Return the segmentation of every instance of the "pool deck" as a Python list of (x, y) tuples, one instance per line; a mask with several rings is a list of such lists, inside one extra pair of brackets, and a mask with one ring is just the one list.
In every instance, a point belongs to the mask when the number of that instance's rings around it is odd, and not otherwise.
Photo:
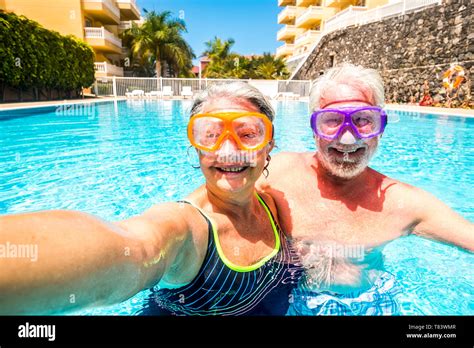
[[(0, 104), (0, 110), (9, 110), (57, 106), (68, 104), (94, 103), (127, 100), (183, 100), (183, 98), (159, 99), (138, 99), (122, 97), (102, 97), (100, 98), (91, 98), (68, 100), (42, 101), (38, 102), (26, 102), (8, 103)], [(384, 109), (429, 114), (452, 116), (474, 118), (474, 110), (454, 108), (425, 107), (409, 104), (386, 104)]]
[(104, 97), (102, 98), (90, 98), (78, 99), (66, 100), (68, 99), (62, 100), (47, 101), (31, 102), (24, 102), (8, 103), (0, 104), (0, 110), (7, 110), (24, 109), (31, 108), (48, 107), (65, 105), (78, 104), (83, 104), (104, 102), (108, 102), (116, 100), (126, 100), (126, 97), (116, 97), (118, 98), (110, 97)]
[(427, 114), (439, 115), (452, 116), (463, 117), (474, 118), (474, 110), (470, 109), (452, 108), (428, 107), (409, 104), (386, 104), (385, 107), (386, 110), (393, 110), (411, 112)]

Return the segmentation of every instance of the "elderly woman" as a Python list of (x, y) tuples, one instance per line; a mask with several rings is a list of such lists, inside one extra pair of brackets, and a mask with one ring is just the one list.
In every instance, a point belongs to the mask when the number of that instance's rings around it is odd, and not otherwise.
[(182, 201), (154, 206), (140, 215), (120, 222), (108, 222), (89, 214), (72, 211), (48, 211), (4, 216), (0, 217), (0, 243), (37, 244), (39, 255), (36, 262), (19, 259), (0, 258), (0, 314), (25, 314), (65, 312), (87, 307), (108, 305), (123, 301), (143, 290), (159, 285), (142, 314), (205, 315), (283, 315), (288, 309), (291, 291), (300, 274), (295, 255), (278, 225), (275, 204), (270, 196), (256, 191), (255, 183), (266, 167), (273, 144), (273, 125), (274, 112), (268, 101), (255, 89), (244, 82), (212, 86), (196, 98), (192, 107), (187, 136), (199, 154), (200, 167), (207, 183)]

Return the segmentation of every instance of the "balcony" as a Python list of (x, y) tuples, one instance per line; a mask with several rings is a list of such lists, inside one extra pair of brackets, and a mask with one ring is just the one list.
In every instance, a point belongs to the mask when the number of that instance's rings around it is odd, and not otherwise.
[(287, 6), (282, 10), (278, 16), (278, 23), (281, 24), (293, 24), (297, 14), (297, 7), (295, 6)]
[(295, 5), (295, 0), (278, 0), (278, 6), (282, 6)]
[(305, 11), (298, 16), (295, 22), (296, 27), (301, 28), (310, 28), (321, 23), (322, 20), (329, 17), (336, 12), (334, 9), (318, 6), (309, 6)]
[(94, 64), (96, 72), (95, 75), (97, 77), (116, 76), (120, 76), (121, 78), (124, 74), (122, 69), (124, 68), (116, 66), (107, 62), (95, 62)]
[(132, 21), (121, 21), (119, 25), (119, 30), (122, 30), (123, 31), (131, 28), (132, 24)]
[(83, 11), (95, 19), (98, 20), (104, 24), (119, 24), (120, 20), (120, 11), (118, 7), (110, 0), (81, 0), (82, 4)]
[(296, 47), (299, 47), (304, 45), (313, 44), (320, 35), (322, 33), (318, 30), (309, 30), (296, 37), (294, 43)]
[(340, 11), (333, 16), (325, 20), (325, 23), (332, 21), (340, 20), (352, 17), (354, 16), (356, 12), (360, 13), (364, 11), (367, 11), (368, 8), (363, 6), (352, 6), (352, 5), (347, 8), (343, 9), (345, 10)]
[(116, 0), (117, 5), (120, 10), (120, 15), (122, 20), (139, 20), (140, 18), (140, 12), (139, 8), (138, 8), (135, 0)]
[(294, 45), (292, 44), (285, 44), (277, 48), (276, 55), (278, 57), (286, 57), (292, 55), (294, 50)]
[(293, 55), (289, 57), (285, 60), (287, 67), (293, 66), (294, 68), (298, 65), (299, 61), (307, 56), (307, 52), (306, 54), (298, 54), (296, 53), (298, 52), (294, 51)]
[(294, 56), (301, 56), (308, 55), (312, 46), (312, 44), (306, 44), (298, 47), (294, 50)]
[(294, 25), (286, 25), (277, 32), (277, 41), (290, 41), (294, 39), (294, 37), (300, 34), (305, 30), (296, 28)]
[(122, 53), (121, 51), (122, 57), (126, 57), (130, 55), (130, 49), (126, 47), (122, 47)]
[(354, 5), (355, 1), (351, 0), (326, 0), (325, 2), (325, 6), (330, 7), (335, 7), (342, 8), (346, 7), (350, 5)]
[(307, 7), (312, 5), (317, 6), (321, 6), (322, 4), (322, 0), (296, 0), (296, 5), (299, 7)]
[(96, 50), (102, 51), (108, 53), (115, 53), (120, 54), (122, 51), (122, 44), (120, 39), (110, 32), (103, 27), (87, 27), (84, 29), (85, 33), (85, 41), (90, 45)]

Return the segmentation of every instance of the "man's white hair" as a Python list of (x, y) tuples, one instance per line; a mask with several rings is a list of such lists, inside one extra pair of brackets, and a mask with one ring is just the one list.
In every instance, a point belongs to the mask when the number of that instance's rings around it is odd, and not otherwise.
[(344, 63), (343, 65), (331, 68), (324, 72), (325, 73), (313, 82), (310, 93), (310, 105), (311, 111), (321, 108), (320, 101), (323, 99), (327, 98), (328, 89), (332, 89), (336, 86), (342, 84), (350, 86), (366, 95), (369, 100), (373, 99), (373, 100), (377, 106), (383, 107), (385, 102), (383, 80), (381, 76), (377, 70), (362, 67), (347, 63)]

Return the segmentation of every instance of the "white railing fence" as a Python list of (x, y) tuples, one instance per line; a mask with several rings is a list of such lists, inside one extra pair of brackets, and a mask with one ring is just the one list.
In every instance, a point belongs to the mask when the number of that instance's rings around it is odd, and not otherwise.
[(119, 76), (123, 76), (123, 68), (106, 62), (95, 62), (94, 64), (96, 72), (106, 74), (114, 75)]
[(104, 29), (104, 27), (85, 27), (84, 29), (86, 38), (105, 38)]
[(321, 40), (325, 35), (334, 31), (348, 27), (352, 25), (362, 25), (395, 16), (401, 16), (428, 6), (437, 5), (441, 5), (444, 0), (404, 0), (399, 2), (393, 3), (367, 10), (361, 10), (364, 8), (350, 6), (349, 8), (324, 21), (324, 23), (322, 31), (310, 48), (307, 55), (300, 63), (293, 72), (290, 79), (294, 77), (304, 64), (311, 53), (317, 46)]
[(122, 44), (121, 40), (112, 33), (107, 30), (103, 27), (86, 27), (84, 28), (85, 34), (85, 38), (100, 39), (108, 40), (120, 47), (122, 47)]
[(324, 33), (328, 33), (336, 30), (345, 26), (352, 25), (348, 23), (354, 23), (354, 19), (358, 13), (367, 11), (366, 7), (353, 6), (349, 6), (349, 7), (324, 21)]
[(263, 94), (271, 98), (277, 98), (280, 93), (292, 93), (304, 98), (308, 98), (311, 81), (307, 80), (264, 80), (242, 79), (209, 79), (187, 78), (151, 78), (117, 77), (113, 76), (111, 77), (103, 77), (97, 78), (93, 86), (92, 91), (95, 95), (100, 97), (107, 96), (121, 97), (136, 90), (140, 90), (145, 93), (149, 93), (155, 91), (162, 92), (165, 87), (171, 88), (174, 96), (181, 96), (183, 87), (186, 86), (191, 87), (192, 92), (196, 94), (212, 84), (220, 84), (238, 81), (243, 81), (248, 83), (259, 89)]
[(95, 70), (96, 72), (103, 73), (107, 73), (107, 69), (106, 62), (94, 62)]

